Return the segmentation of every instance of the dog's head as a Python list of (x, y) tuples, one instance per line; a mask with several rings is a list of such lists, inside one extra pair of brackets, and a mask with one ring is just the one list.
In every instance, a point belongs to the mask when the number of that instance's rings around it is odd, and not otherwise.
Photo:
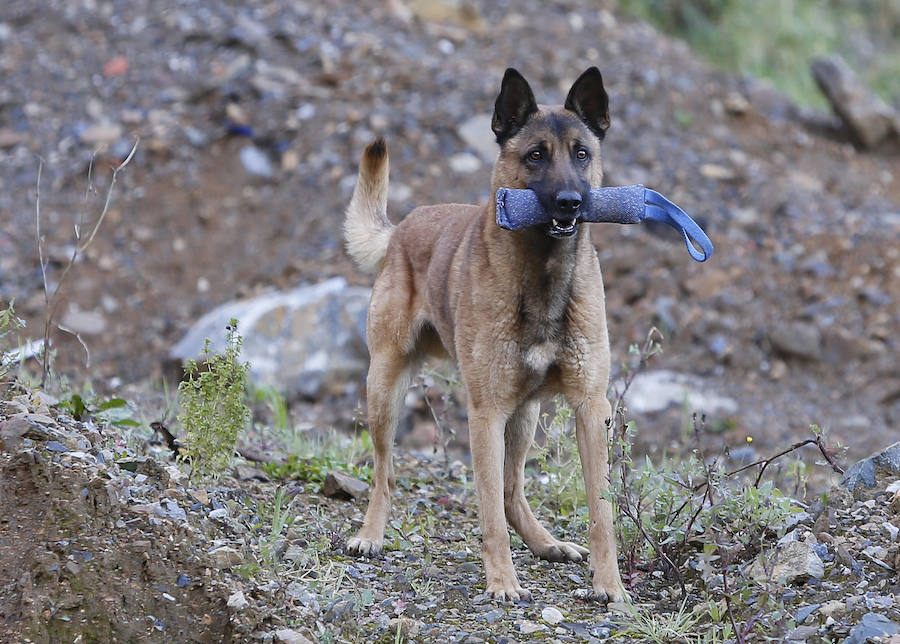
[(547, 235), (558, 238), (568, 237), (576, 232), (580, 212), (587, 210), (591, 187), (601, 187), (602, 179), (600, 144), (609, 125), (608, 100), (600, 71), (592, 66), (582, 74), (571, 87), (563, 106), (543, 106), (537, 104), (529, 84), (517, 70), (507, 68), (496, 104), (491, 126), (501, 150), (494, 172), (493, 187), (526, 188), (536, 193), (545, 212), (551, 214), (553, 221), (546, 226)]

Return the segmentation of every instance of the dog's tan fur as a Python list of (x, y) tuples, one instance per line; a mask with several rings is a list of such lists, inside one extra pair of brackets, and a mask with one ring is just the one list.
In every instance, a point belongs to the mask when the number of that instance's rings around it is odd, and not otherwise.
[[(581, 225), (572, 236), (557, 240), (538, 227), (512, 232), (497, 227), (493, 202), (482, 206), (447, 204), (417, 208), (395, 227), (386, 216), (388, 160), (385, 143), (379, 139), (368, 146), (362, 158), (358, 183), (348, 210), (345, 230), (349, 252), (362, 268), (380, 267), (370, 303), (367, 334), (371, 360), (367, 383), (368, 413), (375, 449), (372, 493), (363, 526), (346, 547), (351, 553), (371, 555), (381, 551), (394, 481), (391, 454), (394, 432), (410, 380), (425, 357), (450, 357), (457, 362), (467, 392), (471, 453), (479, 504), (487, 592), (506, 601), (530, 597), (520, 585), (512, 563), (507, 520), (536, 555), (554, 561), (580, 561), (590, 553), (595, 597), (620, 601), (625, 595), (618, 571), (611, 505), (603, 496), (608, 484), (607, 420), (612, 413), (606, 397), (610, 360), (602, 276), (588, 230)], [(561, 393), (573, 408), (590, 515), (589, 548), (555, 539), (535, 518), (524, 494), (524, 465), (534, 434), (542, 398)], [(492, 175), (492, 189), (528, 187), (527, 150), (539, 144), (551, 158), (565, 158), (567, 146), (576, 139), (590, 153), (590, 163), (582, 168), (593, 188), (601, 186), (600, 137), (607, 124), (605, 91), (600, 112), (587, 95), (566, 108), (538, 106), (530, 113), (503, 110), (503, 89), (495, 115), (495, 130), (502, 145)], [(563, 175), (574, 170), (564, 163), (555, 170)], [(587, 128), (585, 113), (593, 109), (594, 113)]]

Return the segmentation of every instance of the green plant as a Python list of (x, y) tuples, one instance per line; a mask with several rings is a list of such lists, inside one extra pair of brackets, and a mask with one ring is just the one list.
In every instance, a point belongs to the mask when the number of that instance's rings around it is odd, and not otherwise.
[(624, 605), (624, 616), (616, 620), (620, 628), (615, 635), (630, 640), (638, 639), (656, 644), (669, 644), (673, 642), (681, 642), (690, 643), (697, 642), (696, 631), (700, 618), (686, 609), (686, 601), (683, 601), (676, 612), (660, 612), (653, 610), (647, 610), (628, 604)]
[(331, 433), (318, 437), (313, 437), (304, 432), (296, 432), (289, 446), (290, 453), (286, 461), (265, 463), (261, 467), (271, 477), (277, 480), (298, 479), (321, 485), (329, 471), (338, 469), (362, 480), (369, 480), (371, 475), (371, 466), (360, 461), (373, 450), (371, 439), (366, 430), (353, 437), (346, 437)]
[(134, 415), (126, 400), (119, 398), (111, 398), (101, 402), (86, 402), (80, 394), (72, 394), (59, 402), (59, 406), (68, 410), (75, 419), (79, 421), (91, 416), (103, 423), (123, 427), (137, 427), (141, 424), (134, 419)]
[(271, 427), (277, 431), (283, 433), (289, 433), (293, 430), (288, 407), (287, 402), (283, 394), (270, 385), (251, 385), (250, 390), (251, 393), (250, 398), (256, 403), (263, 403), (265, 406), (271, 418)]
[[(542, 413), (539, 420), (539, 426), (544, 436), (544, 444), (537, 447), (536, 458), (541, 473), (540, 484), (545, 493), (535, 494), (532, 498), (540, 499), (552, 506), (549, 509), (554, 516), (586, 521), (586, 495), (576, 441), (573, 430), (574, 416), (572, 409), (562, 397), (558, 396), (553, 400), (554, 410), (552, 415), (546, 412)], [(531, 483), (532, 488), (539, 483), (533, 479)]]
[(225, 349), (223, 353), (211, 353), (211, 341), (207, 339), (204, 346), (205, 359), (203, 368), (194, 360), (189, 360), (186, 366), (186, 379), (180, 382), (181, 412), (177, 417), (184, 430), (183, 445), (178, 458), (189, 463), (192, 475), (196, 474), (218, 476), (228, 465), (232, 457), (239, 432), (245, 428), (250, 419), (250, 411), (244, 402), (249, 364), (239, 362), (242, 339), (238, 332), (236, 319), (232, 319), (226, 329)]

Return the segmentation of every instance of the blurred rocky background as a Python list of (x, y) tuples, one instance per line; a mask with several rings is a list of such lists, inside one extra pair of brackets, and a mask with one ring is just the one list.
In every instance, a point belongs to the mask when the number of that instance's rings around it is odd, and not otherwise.
[[(53, 331), (59, 372), (104, 391), (156, 389), (171, 358), (197, 349), (173, 349), (196, 321), (216, 307), (258, 296), (313, 303), (300, 313), (281, 301), (244, 330), (250, 360), (268, 369), (269, 381), (289, 394), (296, 411), (349, 428), (362, 400), (365, 362), (359, 304), (373, 278), (356, 271), (342, 250), (341, 223), (362, 147), (377, 134), (387, 138), (393, 154), (389, 211), (397, 219), (418, 203), (486, 201), (495, 149), (488, 122), (502, 72), (510, 65), (524, 72), (541, 102), (560, 102), (573, 79), (589, 64), (601, 67), (611, 99), (612, 124), (603, 153), (608, 185), (644, 183), (678, 202), (703, 225), (717, 246), (709, 263), (692, 263), (675, 235), (648, 227), (594, 226), (592, 233), (604, 268), (615, 371), (654, 325), (664, 333), (664, 350), (631, 393), (640, 439), (659, 449), (684, 442), (693, 410), (704, 412), (714, 441), (737, 447), (783, 445), (816, 422), (859, 457), (894, 441), (900, 415), (900, 165), (897, 109), (900, 104), (900, 4), (874, 1), (580, 0), (501, 2), (466, 0), (155, 2), (147, 0), (6, 0), (0, 16), (0, 289), (29, 323), (22, 339), (41, 337), (45, 302), (34, 231), (38, 192), (51, 288), (71, 254), (74, 227), (101, 212), (111, 171), (141, 137), (137, 155), (119, 180), (108, 217), (96, 241), (73, 269), (57, 320), (72, 332)], [(91, 351), (89, 368), (74, 331)], [(295, 290), (313, 284), (313, 296)]]

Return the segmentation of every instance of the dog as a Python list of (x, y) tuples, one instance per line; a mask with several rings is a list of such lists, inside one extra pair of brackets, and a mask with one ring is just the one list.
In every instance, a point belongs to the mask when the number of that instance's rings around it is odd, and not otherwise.
[[(492, 192), (501, 187), (533, 189), (552, 222), (518, 231), (502, 230), (495, 221), (495, 205), (442, 204), (416, 208), (397, 226), (386, 217), (389, 157), (384, 139), (373, 140), (365, 149), (344, 225), (347, 250), (361, 269), (377, 272), (368, 312), (367, 337), (371, 360), (367, 378), (368, 419), (375, 449), (372, 492), (362, 528), (345, 546), (350, 554), (371, 556), (381, 552), (394, 484), (391, 451), (396, 427), (410, 381), (425, 358), (450, 358), (457, 363), (466, 390), (471, 454), (478, 501), (487, 594), (502, 601), (530, 600), (530, 593), (521, 586), (513, 566), (507, 521), (537, 557), (557, 562), (579, 562), (589, 556), (593, 574), (591, 595), (599, 601), (624, 601), (626, 596), (618, 568), (611, 504), (604, 495), (609, 485), (608, 434), (612, 409), (607, 399), (610, 355), (601, 269), (587, 227), (579, 224), (579, 210), (586, 210), (591, 188), (602, 186), (601, 143), (609, 125), (608, 98), (599, 69), (590, 67), (573, 83), (563, 106), (539, 106), (527, 81), (516, 69), (506, 69), (495, 105), (491, 126), (500, 150), (492, 173)], [(589, 548), (555, 539), (535, 517), (524, 494), (524, 465), (534, 436), (542, 398), (562, 394), (573, 409), (590, 517)]]

